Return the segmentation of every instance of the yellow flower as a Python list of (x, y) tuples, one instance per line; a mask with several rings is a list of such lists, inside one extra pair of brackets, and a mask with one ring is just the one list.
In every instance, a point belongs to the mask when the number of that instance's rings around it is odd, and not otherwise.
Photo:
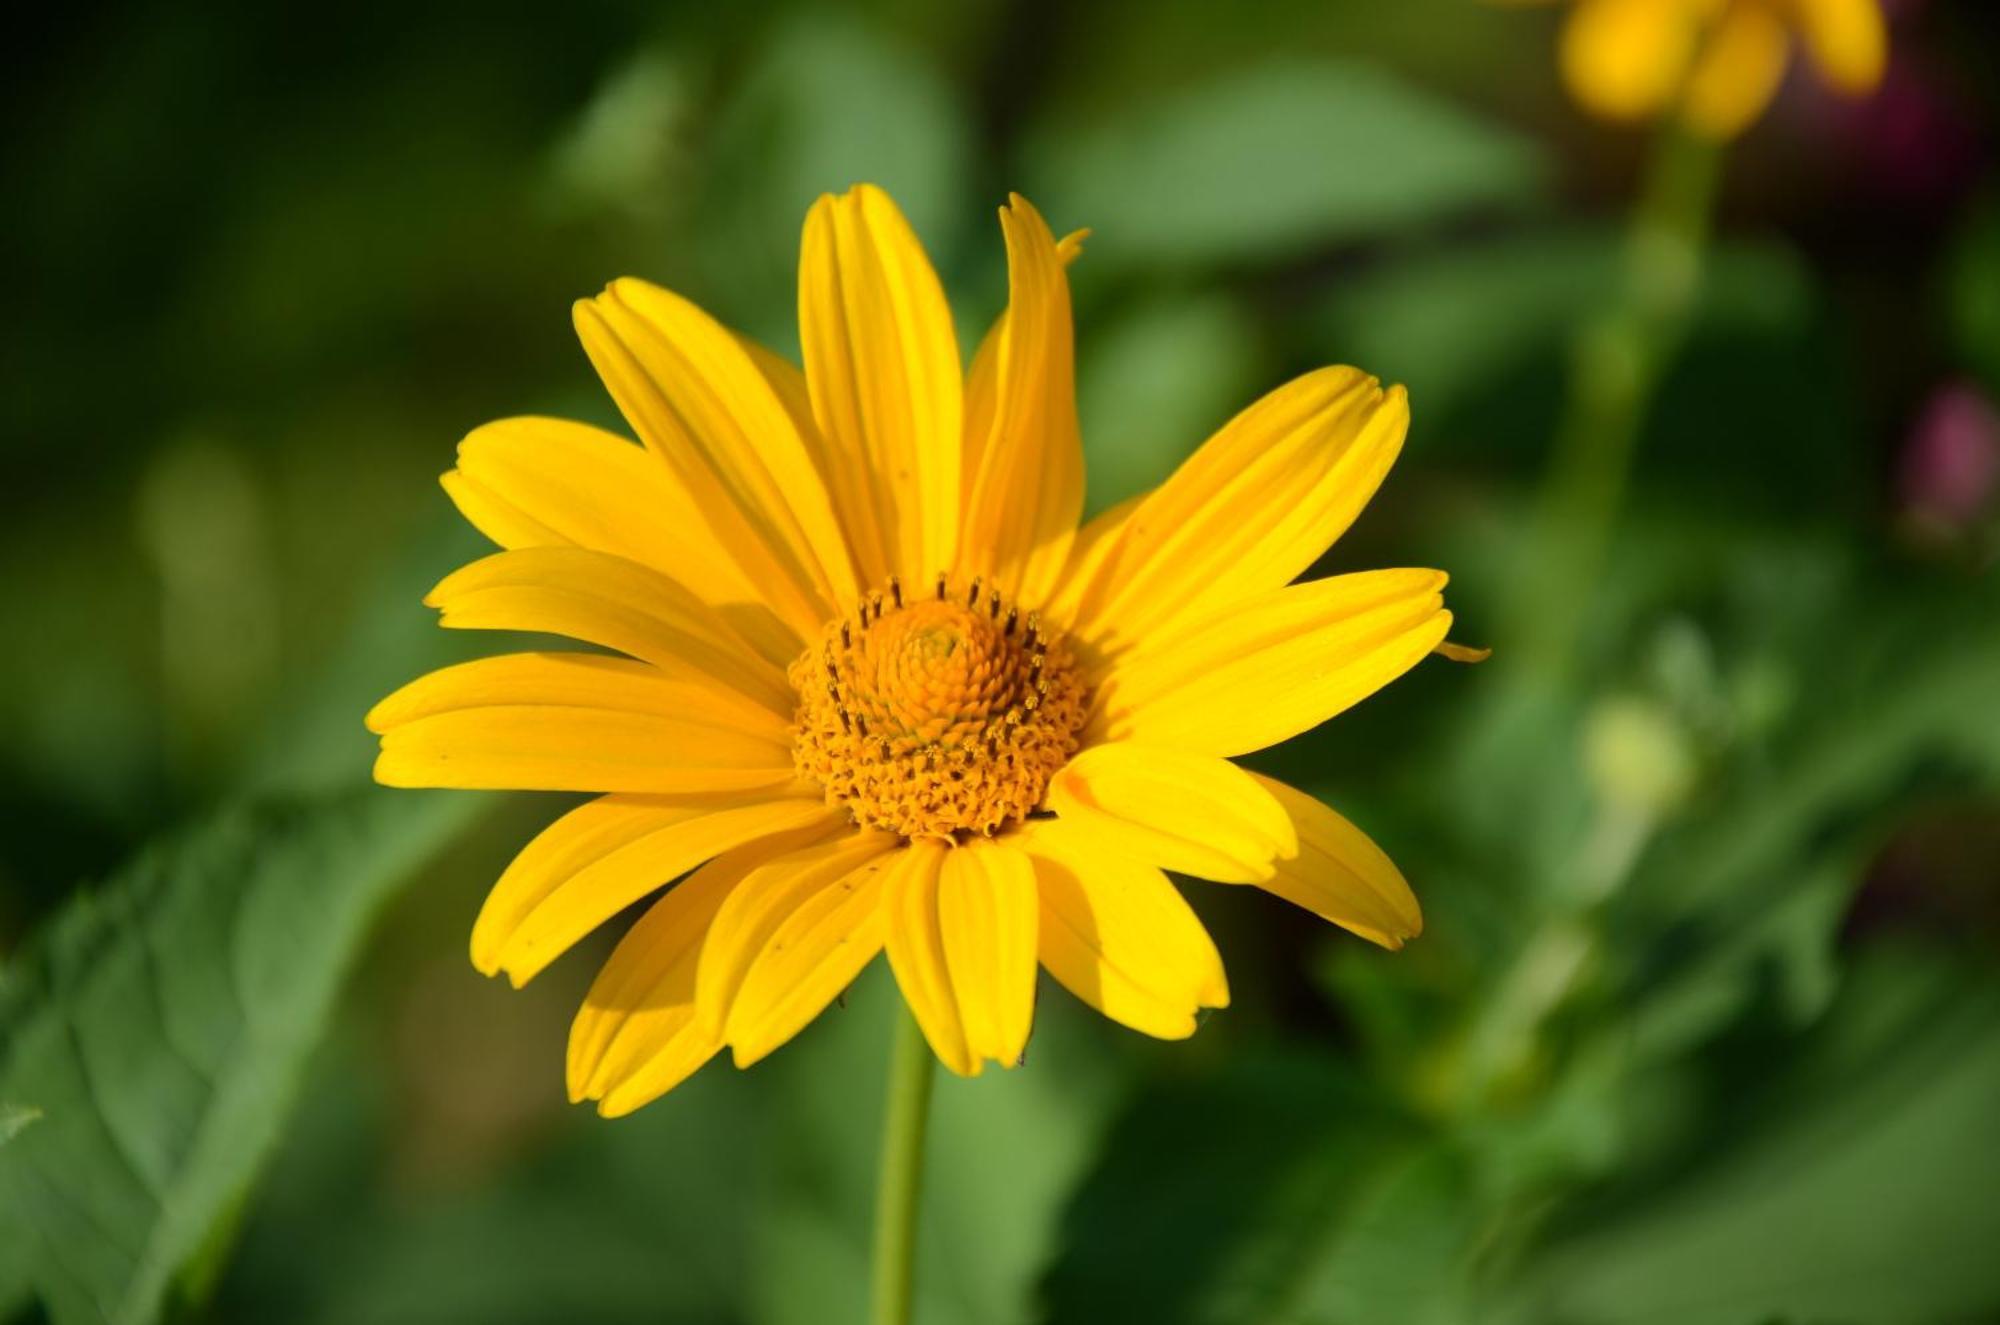
[(1803, 44), (1820, 77), (1838, 93), (1860, 97), (1880, 83), (1886, 58), (1886, 31), (1878, 0), (1577, 0), (1561, 39), (1561, 68), (1573, 96), (1592, 113), (1614, 120), (1644, 120), (1677, 109), (1691, 130), (1714, 139), (1734, 138), (1767, 108), (1783, 76), (1794, 37)]
[(620, 1115), (668, 1091), (726, 1045), (748, 1066), (797, 1033), (882, 950), (938, 1058), (960, 1075), (1021, 1059), (1030, 1031), (1038, 966), (1110, 1018), (1157, 1037), (1191, 1035), (1198, 1011), (1229, 1002), (1222, 964), (1205, 929), (1162, 870), (1258, 886), (1391, 949), (1421, 929), (1420, 909), (1397, 868), (1356, 827), (1309, 796), (1229, 762), (1315, 726), (1385, 685), (1442, 644), (1449, 623), (1437, 570), (1381, 570), (1292, 584), (1351, 523), (1388, 471), (1408, 426), (1405, 393), (1344, 366), (1309, 373), (1243, 411), (1157, 489), (1077, 528), (1085, 484), (1074, 402), (1068, 262), (1081, 236), (1060, 243), (1020, 197), (999, 213), (1010, 263), (1010, 304), (965, 373), (938, 277), (887, 195), (868, 185), (815, 204), (805, 226), (799, 286), (804, 372), (663, 289), (626, 278), (574, 310), (584, 347), (643, 446), (574, 422), (520, 417), (474, 430), (442, 483), (465, 516), (504, 549), (449, 576), (428, 596), (445, 626), (561, 634), (609, 652), (522, 652), (445, 668), (405, 686), (371, 711), (383, 784), (599, 792), (528, 843), (492, 890), (471, 935), (473, 964), (523, 984), (591, 930), (682, 874), (617, 944), (573, 1025), (568, 1060), (569, 1093)]

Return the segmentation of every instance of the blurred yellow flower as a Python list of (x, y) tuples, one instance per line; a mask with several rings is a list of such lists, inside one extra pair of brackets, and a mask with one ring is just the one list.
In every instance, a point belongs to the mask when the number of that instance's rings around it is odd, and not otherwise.
[(1885, 66), (1887, 37), (1879, 0), (1576, 0), (1561, 37), (1561, 68), (1573, 96), (1591, 112), (1613, 120), (1647, 120), (1676, 109), (1693, 132), (1724, 140), (1746, 129), (1767, 108), (1784, 74), (1795, 38), (1802, 45), (1823, 81), (1843, 95), (1862, 96), (1877, 87)]
[(805, 224), (799, 290), (804, 372), (663, 289), (629, 278), (575, 307), (583, 345), (643, 446), (575, 422), (519, 417), (473, 431), (443, 484), (464, 515), (504, 549), (449, 576), (428, 596), (447, 626), (560, 634), (609, 652), (523, 652), (448, 667), (405, 686), (371, 711), (383, 784), (600, 792), (529, 842), (492, 890), (471, 935), (474, 965), (522, 984), (593, 929), (685, 873), (627, 932), (597, 978), (571, 1031), (568, 1090), (620, 1115), (668, 1091), (727, 1044), (745, 1066), (793, 1037), (883, 949), (937, 1057), (961, 1075), (1020, 1060), (1031, 1028), (1038, 964), (1104, 1015), (1156, 1037), (1183, 1037), (1230, 996), (1214, 943), (1163, 870), (1260, 887), (1392, 949), (1421, 929), (1418, 905), (1396, 867), (1355, 826), (1310, 796), (1229, 762), (1315, 726), (1380, 688), (1440, 646), (1449, 623), (1437, 570), (1379, 570), (1292, 584), (1352, 522), (1387, 473), (1408, 427), (1405, 393), (1344, 366), (1309, 373), (1243, 411), (1157, 489), (1077, 527), (1083, 498), (1066, 265), (1081, 237), (1060, 242), (1020, 197), (999, 213), (1010, 263), (1010, 304), (964, 373), (941, 283), (890, 197), (865, 185), (815, 204)]

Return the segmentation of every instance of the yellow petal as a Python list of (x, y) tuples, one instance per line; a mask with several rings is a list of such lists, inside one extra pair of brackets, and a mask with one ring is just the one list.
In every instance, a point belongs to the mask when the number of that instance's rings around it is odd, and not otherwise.
[(805, 375), (799, 367), (750, 338), (738, 336), (742, 346), (788, 412), (812, 456), (815, 467), (825, 477), (828, 491), (859, 584), (879, 584), (887, 574), (887, 563), (874, 522), (872, 506), (863, 507), (856, 495), (865, 496), (869, 489), (857, 485), (873, 482), (865, 471), (858, 474), (844, 464), (819, 429)]
[(703, 949), (697, 985), (699, 1011), (704, 1023), (719, 1033), (726, 1026), (746, 974), (773, 936), (798, 908), (821, 892), (834, 887), (861, 866), (880, 857), (900, 844), (900, 839), (886, 833), (864, 830), (780, 856), (759, 867), (735, 890), (716, 918)]
[[(771, 356), (723, 327), (689, 301), (647, 282), (627, 278), (615, 282), (595, 303), (596, 312), (636, 353), (672, 416), (669, 429), (693, 444), (698, 456), (682, 447), (663, 447), (719, 480), (754, 529), (837, 605), (850, 601), (858, 586), (816, 452), (819, 440), (801, 425)], [(717, 514), (703, 505), (712, 522)]]
[[(731, 881), (710, 867), (689, 877), (658, 900), (624, 936), (598, 975), (572, 1023), (566, 1066), (567, 1087), (572, 1103), (594, 1098), (604, 1116), (619, 1116), (665, 1093), (707, 1062), (722, 1045), (719, 1037), (697, 1025), (693, 1012), (694, 971), (706, 926)], [(614, 1043), (623, 1052), (608, 1062)]]
[(677, 679), (695, 680), (739, 691), (788, 720), (796, 702), (782, 671), (763, 656), (718, 612), (675, 581), (645, 566), (612, 555), (574, 547), (535, 547), (500, 552), (473, 563), (445, 578), (425, 599), (442, 612), (441, 624), (450, 628), (495, 629), (556, 634), (625, 653), (650, 663)]
[(939, 841), (916, 841), (894, 855), (882, 874), (882, 898), (887, 956), (903, 995), (939, 1060), (960, 1077), (977, 1075), (982, 1063), (969, 1050), (940, 926), (939, 876), (947, 857), (959, 854)]
[(1113, 713), (1158, 699), (1260, 650), (1279, 645), (1306, 632), (1394, 608), (1435, 610), (1448, 580), (1444, 573), (1433, 569), (1405, 568), (1352, 573), (1294, 584), (1225, 604), (1208, 614), (1176, 623), (1175, 629), (1158, 633), (1105, 669), (1097, 710)]
[(1708, 36), (1690, 74), (1682, 108), (1690, 128), (1710, 138), (1727, 139), (1739, 134), (1767, 108), (1782, 79), (1788, 56), (1788, 33), (1778, 13), (1758, 5), (1737, 5), (1719, 18)]
[(685, 584), (696, 596), (730, 615), (768, 658), (782, 666), (799, 653), (803, 640), (770, 612), (759, 592), (715, 538), (689, 495), (656, 456), (620, 436), (567, 420), (530, 417), (503, 420), (476, 429), (458, 445), (458, 467), (443, 476), (443, 485), (467, 520), (504, 548), (577, 545), (643, 563)]
[(937, 924), (968, 1051), (975, 1062), (990, 1058), (1009, 1068), (1021, 1061), (1033, 1023), (1038, 949), (1038, 893), (1032, 861), (1009, 842), (975, 840), (948, 853), (938, 877)]
[(1307, 569), (1349, 525), (1377, 489), (1400, 449), (1409, 422), (1406, 395), (1400, 386), (1384, 391), (1376, 380), (1352, 368), (1336, 367), (1309, 374), (1259, 400), (1210, 439), (1126, 519), (1119, 547), (1081, 597), (1073, 628), (1086, 641), (1110, 656), (1242, 597), (1279, 588)]
[[(800, 435), (814, 455), (816, 464), (824, 471), (826, 467), (825, 452), (826, 445), (813, 414), (809, 390), (803, 372), (796, 365), (752, 338), (738, 334), (738, 343), (791, 418)], [(841, 516), (837, 495), (829, 491), (829, 497), (835, 497), (836, 514)]]
[(1806, 50), (1823, 78), (1837, 90), (1854, 97), (1866, 94), (1879, 85), (1886, 67), (1888, 36), (1879, 0), (1792, 0)]
[(1103, 684), (1087, 740), (1132, 739), (1224, 756), (1239, 755), (1270, 746), (1321, 723), (1389, 683), (1430, 653), (1448, 631), (1452, 615), (1442, 608), (1443, 573), (1429, 570), (1392, 570), (1347, 575), (1291, 586), (1250, 600), (1193, 624), (1174, 640), (1117, 662)]
[(952, 566), (958, 543), (960, 491), (961, 368), (953, 322), (939, 281), (911, 227), (886, 193), (865, 183), (840, 196), (823, 195), (808, 214), (802, 243), (799, 298), (802, 349), (814, 413), (828, 445), (837, 491), (866, 580), (877, 582), (891, 573), (920, 584)]
[(856, 593), (856, 580), (824, 481), (791, 415), (737, 337), (690, 303), (645, 282), (626, 279), (574, 307), (578, 333), (612, 396), (643, 441), (664, 460), (739, 568), (801, 637), (809, 637)]
[(1027, 201), (1015, 194), (1000, 216), (1009, 256), (1010, 285), (1008, 313), (997, 329), (997, 344), (987, 373), (975, 365), (980, 397), (972, 417), (982, 434), (968, 436), (965, 449), (969, 467), (960, 572), (982, 575), (1022, 605), (1038, 607), (1046, 602), (1065, 563), (1082, 505), (1084, 476), (1076, 413), (1072, 314), (1064, 259), (1046, 223)]
[(796, 776), (788, 742), (694, 719), (602, 708), (563, 707), (537, 704), (470, 708), (436, 713), (396, 726), (383, 735), (373, 774), (378, 782), (388, 786), (599, 792), (676, 793), (787, 786)]
[(537, 705), (605, 710), (671, 718), (694, 716), (780, 742), (786, 739), (788, 722), (764, 705), (704, 678), (679, 679), (646, 662), (579, 653), (532, 652), (479, 659), (442, 668), (403, 686), (375, 706), (365, 718), (367, 727), (378, 734), (431, 715), (458, 710)]
[(1049, 783), (1048, 808), (1101, 842), (1106, 850), (1128, 854), (1163, 868), (1224, 882), (1256, 882), (1271, 878), (1276, 860), (1297, 854), (1298, 841), (1285, 811), (1252, 775), (1221, 758), (1131, 742), (1113, 742), (1084, 749)]
[(703, 941), (722, 901), (755, 868), (802, 845), (802, 834), (789, 832), (740, 847), (707, 864), (665, 894), (625, 935), (595, 980), (571, 1027), (566, 1072), (570, 1100), (597, 1099), (605, 1116), (620, 1116), (665, 1093), (706, 1062), (723, 1043), (718, 1031), (700, 1024), (694, 1014), (695, 978)]
[(453, 469), (440, 476), (440, 483), (465, 519), (494, 543), (504, 548), (547, 546), (582, 545), (510, 502), (494, 487), (469, 477), (462, 469)]
[(589, 803), (556, 821), (505, 871), (483, 906), (472, 937), (474, 965), (489, 975), (504, 970), (518, 988), (584, 936), (640, 898), (725, 851), (780, 833), (815, 829), (828, 834), (845, 822), (844, 812), (827, 807), (819, 797), (775, 799), (769, 793), (739, 792), (684, 799), (613, 796)]
[[(674, 798), (633, 796), (603, 796), (587, 802), (555, 820), (520, 850), (486, 898), (472, 931), (470, 949), (472, 963), (483, 975), (497, 975), (504, 943), (528, 912), (566, 879), (663, 826), (680, 820), (685, 802)], [(733, 796), (740, 802), (753, 803), (770, 795), (754, 791), (721, 794), (717, 799)]]
[(1565, 81), (1576, 100), (1594, 115), (1615, 120), (1638, 120), (1658, 115), (1666, 109), (1680, 91), (1694, 57), (1701, 15), (1695, 7), (1675, 0), (1580, 0), (1564, 26), (1560, 49), (1560, 62)]
[(884, 946), (883, 879), (906, 865), (909, 848), (875, 856), (799, 901), (754, 957), (731, 1004), (724, 1032), (738, 1067), (748, 1067), (788, 1041), (844, 990)]
[[(968, 486), (977, 475), (991, 433), (997, 398), (1000, 351), (1007, 323), (1007, 314), (1004, 310), (990, 326), (981, 340), (967, 374), (964, 401), (965, 430), (962, 470)], [(1083, 243), (1090, 232), (1086, 229), (1072, 232), (1057, 243), (1056, 250), (1065, 267), (1081, 255)]]
[(1282, 805), (1296, 827), (1301, 849), (1295, 858), (1280, 863), (1274, 877), (1259, 886), (1377, 944), (1395, 950), (1422, 931), (1422, 915), (1417, 900), (1397, 867), (1361, 830), (1319, 800), (1273, 779), (1253, 774)]
[(1183, 1038), (1193, 1033), (1198, 1008), (1227, 1006), (1228, 992), (1221, 961), (1205, 929), (1166, 877), (1154, 866), (1108, 852), (1059, 819), (1030, 821), (1015, 836), (1034, 862), (1038, 888), (1038, 945), (1041, 962), (1072, 993), (1118, 1022), (1159, 1038)]
[(1126, 526), (1147, 495), (1142, 493), (1129, 498), (1095, 516), (1080, 529), (1071, 545), (1068, 560), (1046, 610), (1055, 621), (1069, 623), (1078, 622), (1083, 598), (1105, 573), (1106, 566), (1119, 554)]

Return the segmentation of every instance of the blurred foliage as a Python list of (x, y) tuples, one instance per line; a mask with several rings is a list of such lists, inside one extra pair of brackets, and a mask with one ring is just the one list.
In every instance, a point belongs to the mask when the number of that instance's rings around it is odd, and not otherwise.
[[(483, 887), (562, 798), (518, 796), (472, 825), (467, 800), (367, 790), (366, 704), (420, 670), (492, 645), (435, 629), (421, 592), (478, 547), (434, 486), (456, 436), (492, 416), (543, 411), (616, 424), (568, 330), (567, 302), (628, 271), (668, 283), (789, 351), (798, 222), (814, 194), (872, 178), (901, 199), (944, 273), (967, 346), (1000, 307), (1005, 271), (991, 208), (1019, 187), (1061, 228), (1095, 231), (1073, 273), (1092, 509), (1156, 482), (1234, 410), (1290, 373), (1338, 359), (1410, 384), (1417, 424), (1391, 483), (1321, 570), (1418, 563), (1451, 569), (1458, 638), (1498, 649), (1481, 669), (1432, 664), (1262, 765), (1327, 794), (1391, 850), (1424, 899), (1429, 931), (1399, 955), (1371, 949), (1249, 890), (1188, 885), (1228, 961), (1235, 1002), (1184, 1045), (1141, 1042), (1045, 987), (1026, 1069), (939, 1085), (920, 1253), (920, 1320), (978, 1322), (1957, 1322), (2000, 1317), (1991, 1118), (2000, 1102), (2000, 614), (1994, 523), (1907, 538), (1889, 483), (1923, 399), (1946, 379), (2000, 395), (2000, 198), (1977, 150), (1899, 175), (1930, 143), (1797, 91), (1734, 155), (1695, 326), (1644, 430), (1629, 501), (1567, 670), (1540, 674), (1510, 655), (1526, 540), (1573, 333), (1611, 280), (1639, 142), (1576, 120), (1555, 92), (1549, 15), (1433, 0), (680, 6), (589, 2), (534, 20), (467, 5), (349, 7), (305, 41), (289, 11), (138, 4), (51, 13), (7, 51), (0, 229), (22, 272), (7, 288), (0, 542), (0, 1042), (0, 1311), (25, 1320), (438, 1321), (860, 1322), (891, 981), (879, 966), (795, 1045), (747, 1075), (719, 1065), (629, 1121), (606, 1125), (561, 1099), (564, 1029), (608, 935), (517, 994), (473, 974), (463, 944)], [(1940, 2), (1902, 7), (1898, 57), (1956, 143), (1992, 139), (1994, 14)]]
[[(1394, 79), (1360, 65), (1267, 60), (1152, 105), (1123, 106), (1106, 126), (1066, 124), (1027, 150), (1027, 178), (1034, 195), (1062, 199), (1118, 241), (1106, 246), (1112, 263), (1171, 268), (1202, 263), (1271, 262), (1408, 227), (1431, 226), (1465, 213), (1532, 201), (1544, 171), (1529, 144), (1411, 91)], [(1296, 168), (1304, 158), (1350, 164), (1320, 171)]]

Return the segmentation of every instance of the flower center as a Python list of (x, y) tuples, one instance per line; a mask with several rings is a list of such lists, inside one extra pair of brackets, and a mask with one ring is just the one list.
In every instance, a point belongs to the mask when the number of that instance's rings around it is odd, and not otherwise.
[(1075, 751), (1085, 716), (1084, 682), (1059, 634), (975, 581), (962, 589), (941, 576), (930, 595), (908, 597), (894, 579), (887, 594), (873, 593), (855, 615), (829, 624), (820, 641), (792, 664), (787, 675), (800, 697), (796, 714), (795, 759), (799, 773), (822, 784), (830, 804), (844, 804), (861, 825), (915, 837), (952, 838), (976, 832), (989, 835), (1037, 808), (1049, 780)]

